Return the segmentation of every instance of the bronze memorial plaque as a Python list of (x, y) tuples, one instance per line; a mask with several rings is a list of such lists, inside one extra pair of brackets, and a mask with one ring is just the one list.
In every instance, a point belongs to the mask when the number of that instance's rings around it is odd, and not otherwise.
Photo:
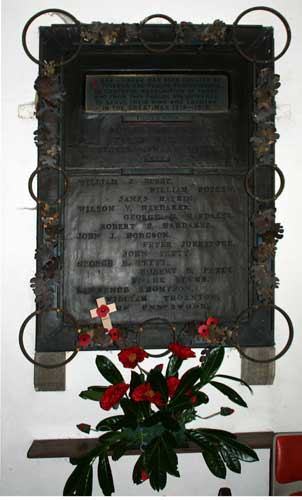
[[(56, 91), (59, 96), (60, 121), (56, 121), (56, 112), (45, 116), (40, 109), (37, 141), (42, 162), (46, 139), (51, 134), (52, 141), (47, 150), (60, 155), (61, 170), (46, 169), (38, 175), (38, 198), (51, 200), (57, 208), (52, 212), (48, 205), (39, 204), (38, 217), (43, 220), (38, 229), (37, 274), (34, 284), (38, 305), (61, 308), (65, 312), (53, 320), (43, 315), (37, 319), (37, 351), (73, 350), (77, 335), (68, 321), (68, 313), (74, 317), (80, 329), (96, 328), (98, 340), (83, 349), (119, 348), (117, 344), (107, 342), (100, 318), (92, 318), (90, 314), (98, 298), (105, 297), (107, 304), (116, 304), (117, 311), (111, 314), (112, 324), (124, 330), (123, 346), (138, 342), (146, 348), (165, 348), (177, 331), (182, 342), (192, 346), (207, 346), (207, 341), (194, 333), (208, 315), (215, 315), (227, 324), (268, 293), (270, 302), (274, 300), (272, 285), (262, 289), (257, 279), (263, 268), (255, 266), (255, 246), (260, 238), (254, 223), (260, 203), (248, 193), (247, 174), (254, 166), (255, 156), (263, 165), (274, 159), (273, 139), (266, 148), (257, 135), (273, 134), (257, 124), (257, 90), (270, 82), (273, 66), (255, 73), (255, 66), (242, 57), (234, 45), (229, 27), (225, 26), (218, 44), (210, 37), (202, 44), (196, 42), (196, 33), (201, 37), (207, 25), (195, 25), (194, 36), (185, 31), (183, 38), (167, 51), (149, 50), (135, 34), (136, 25), (106, 28), (125, 30), (125, 38), (106, 39), (89, 37), (91, 24), (81, 31), (81, 51), (59, 70)], [(54, 35), (60, 36), (63, 59), (71, 55), (80, 42), (77, 26), (57, 26), (41, 28), (41, 57), (49, 60), (58, 49)], [(240, 346), (274, 345), (273, 316), (270, 310), (262, 309), (254, 322), (243, 325), (240, 334)], [(252, 185), (260, 199), (270, 199), (269, 210), (274, 211), (273, 169), (258, 168), (251, 177)], [(148, 25), (144, 29), (145, 39), (152, 45), (152, 35), (164, 45), (170, 45), (173, 32), (169, 26)], [(238, 34), (247, 46), (262, 32), (261, 26), (238, 27)], [(273, 50), (272, 30), (268, 29), (260, 55)], [(44, 258), (51, 247), (52, 260)], [(139, 339), (142, 324), (148, 325)], [(271, 254), (269, 267), (273, 270), (274, 262)], [(48, 92), (39, 81), (40, 92)]]

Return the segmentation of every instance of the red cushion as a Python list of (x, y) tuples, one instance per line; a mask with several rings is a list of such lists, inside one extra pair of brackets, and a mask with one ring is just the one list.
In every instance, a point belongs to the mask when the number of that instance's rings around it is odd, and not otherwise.
[(287, 483), (295, 481), (302, 480), (302, 435), (289, 435), (287, 436), (278, 436), (276, 440), (276, 478), (279, 483)]
[(292, 493), (288, 496), (302, 496), (302, 491), (299, 491), (295, 493)]

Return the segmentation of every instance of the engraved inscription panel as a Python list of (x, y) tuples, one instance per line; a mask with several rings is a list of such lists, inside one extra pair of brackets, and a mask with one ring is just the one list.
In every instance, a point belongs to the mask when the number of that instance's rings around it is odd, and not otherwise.
[(91, 112), (111, 113), (118, 112), (176, 112), (180, 111), (184, 113), (219, 112), (228, 111), (228, 79), (227, 75), (207, 74), (190, 75), (180, 74), (117, 74), (113, 75), (86, 75), (86, 111)]
[(178, 175), (151, 176), (75, 175), (71, 176), (71, 190), (65, 205), (64, 306), (82, 322), (90, 321), (89, 311), (94, 305), (96, 296), (104, 296), (118, 305), (118, 312), (114, 314), (114, 323), (134, 323), (158, 316), (177, 322), (203, 319), (208, 312), (228, 320), (248, 306), (248, 202), (243, 187), (243, 180), (241, 175), (223, 177), (217, 174), (203, 174), (196, 176)]

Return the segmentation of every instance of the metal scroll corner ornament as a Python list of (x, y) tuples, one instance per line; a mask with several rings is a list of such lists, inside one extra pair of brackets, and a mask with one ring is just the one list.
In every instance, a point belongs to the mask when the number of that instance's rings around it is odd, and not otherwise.
[[(184, 21), (179, 24), (168, 16), (161, 14), (150, 15), (138, 24), (113, 24), (96, 22), (84, 25), (71, 14), (61, 9), (46, 9), (37, 13), (28, 20), (23, 29), (22, 38), (23, 47), (28, 57), (40, 67), (40, 73), (34, 84), (37, 95), (36, 115), (39, 120), (39, 127), (34, 133), (34, 140), (39, 150), (39, 164), (29, 178), (29, 192), (37, 204), (38, 216), (42, 237), (42, 242), (36, 251), (37, 271), (30, 284), (36, 296), (36, 310), (26, 318), (20, 328), (19, 341), (22, 352), (31, 363), (48, 368), (54, 368), (69, 363), (80, 349), (78, 338), (88, 333), (96, 347), (109, 348), (115, 340), (113, 334), (110, 340), (103, 325), (79, 325), (74, 317), (55, 304), (61, 265), (60, 260), (60, 244), (63, 237), (63, 228), (59, 211), (63, 201), (69, 190), (69, 179), (61, 167), (60, 130), (65, 93), (60, 76), (60, 67), (74, 60), (86, 44), (99, 44), (105, 46), (124, 45), (133, 43), (140, 44), (151, 53), (169, 52), (174, 47), (189, 44), (201, 47), (208, 45), (220, 46), (226, 44), (232, 44), (239, 54), (256, 67), (256, 86), (254, 92), (254, 133), (250, 140), (254, 152), (255, 164), (245, 177), (245, 187), (248, 194), (259, 204), (253, 220), (257, 237), (257, 244), (253, 251), (253, 262), (251, 270), (259, 303), (255, 304), (239, 315), (234, 325), (222, 327), (212, 327), (208, 341), (209, 346), (204, 352), (218, 344), (222, 345), (226, 343), (237, 348), (242, 355), (252, 361), (262, 363), (274, 361), (284, 355), (290, 347), (293, 337), (293, 328), (291, 320), (285, 311), (271, 303), (275, 288), (280, 284), (272, 269), (271, 262), (275, 255), (277, 242), (283, 237), (283, 227), (275, 221), (275, 209), (270, 205), (283, 191), (285, 182), (283, 173), (274, 163), (274, 146), (279, 137), (274, 124), (276, 109), (275, 99), (280, 83), (280, 75), (275, 75), (271, 67), (271, 63), (283, 56), (289, 47), (291, 39), (291, 30), (285, 18), (277, 11), (268, 7), (253, 7), (241, 13), (230, 27), (218, 19), (207, 25), (196, 25)], [(54, 312), (68, 318), (76, 334), (75, 349), (66, 361), (57, 365), (42, 365), (29, 356), (24, 347), (23, 338), (25, 327), (32, 318), (40, 316), (48, 312)], [(240, 324), (243, 317), (262, 308), (269, 308), (279, 311), (286, 319), (289, 330), (289, 338), (281, 352), (270, 360), (257, 360), (247, 356), (241, 348), (238, 341)], [(73, 53), (67, 59), (58, 61), (42, 61), (36, 58), (30, 53), (27, 43), (27, 33), (32, 23), (40, 16), (49, 13), (61, 15), (71, 20), (78, 34), (78, 42)], [(238, 23), (247, 13), (258, 10), (268, 11), (278, 17), (286, 28), (287, 38), (284, 48), (277, 56), (264, 60), (258, 60), (242, 51), (238, 37)], [(47, 168), (61, 176), (64, 183), (64, 195), (51, 203), (46, 200), (39, 199), (34, 193), (32, 183), (35, 176), (40, 176)], [(253, 191), (252, 178), (257, 168), (270, 168), (279, 174), (281, 183), (278, 192), (270, 198), (261, 198)], [(151, 20), (159, 17), (170, 23), (173, 36), (171, 42), (166, 42), (166, 46), (160, 47), (144, 40), (144, 26)], [(134, 331), (125, 329), (119, 333), (119, 347), (125, 347), (129, 339), (138, 341), (148, 323), (157, 322), (160, 318), (151, 318)], [(182, 332), (186, 331), (196, 335), (196, 324), (184, 324), (177, 336), (175, 326), (165, 319), (161, 319), (171, 332), (174, 340), (181, 339)], [(169, 351), (165, 351), (154, 357), (166, 355)]]

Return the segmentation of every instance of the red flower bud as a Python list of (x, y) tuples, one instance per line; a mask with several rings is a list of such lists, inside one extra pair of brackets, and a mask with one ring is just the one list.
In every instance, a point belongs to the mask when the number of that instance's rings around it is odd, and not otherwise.
[(141, 480), (143, 481), (147, 481), (145, 480), (149, 479), (149, 477), (146, 471), (143, 469), (141, 473)]
[(104, 304), (97, 308), (96, 312), (99, 318), (105, 318), (108, 314), (110, 311), (109, 307), (106, 305)]
[(206, 325), (209, 326), (214, 326), (212, 325), (216, 326), (219, 322), (219, 320), (215, 317), (208, 317), (207, 322), (206, 320)]
[(221, 407), (220, 410), (220, 414), (223, 416), (227, 416), (233, 414), (235, 410), (231, 408), (225, 407)]
[(210, 332), (208, 326), (204, 324), (202, 325), (200, 325), (198, 329), (198, 334), (202, 337), (206, 337), (208, 336)]
[(171, 376), (167, 378), (168, 393), (170, 398), (172, 399), (174, 396), (178, 386), (181, 380), (176, 377)]
[(82, 424), (78, 424), (77, 427), (80, 431), (88, 434), (90, 433), (91, 426), (90, 425), (85, 423), (80, 423)]
[(79, 336), (79, 344), (82, 346), (86, 346), (90, 344), (91, 338), (89, 334), (84, 333)]

